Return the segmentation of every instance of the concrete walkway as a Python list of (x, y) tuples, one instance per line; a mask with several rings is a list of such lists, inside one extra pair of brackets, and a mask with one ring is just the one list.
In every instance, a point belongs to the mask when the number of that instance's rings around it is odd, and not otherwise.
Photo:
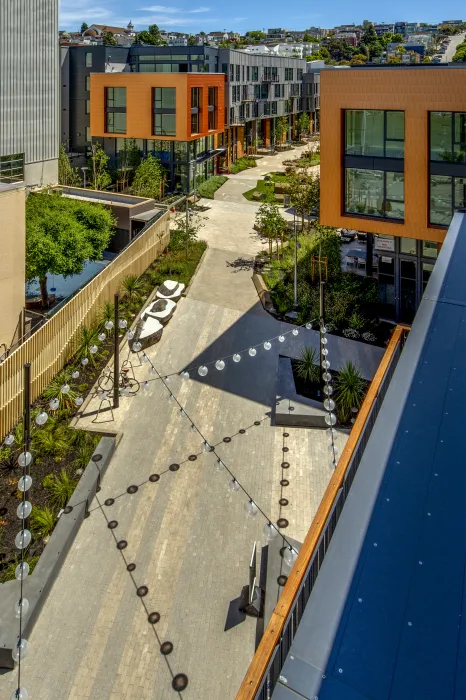
[[(318, 345), (318, 333), (302, 330), (281, 344), (274, 340), (271, 351), (260, 348), (253, 359), (246, 349), (291, 328), (262, 311), (251, 278), (251, 261), (261, 242), (251, 232), (255, 205), (212, 201), (204, 237), (215, 244), (209, 249), (186, 298), (182, 299), (159, 344), (148, 352), (153, 363), (165, 375), (241, 351), (241, 362), (226, 361), (226, 368), (220, 372), (210, 365), (208, 375), (202, 379), (193, 368), (189, 381), (173, 376), (167, 386), (150, 374), (146, 364), (134, 368), (138, 379), (150, 383), (134, 397), (123, 397), (113, 422), (92, 423), (98, 403), (91, 401), (78, 427), (118, 433), (122, 438), (88, 518), (82, 526), (30, 638), (30, 652), (22, 667), (23, 682), (33, 700), (168, 700), (177, 696), (186, 700), (232, 700), (253, 655), (256, 629), (252, 618), (224, 632), (229, 606), (247, 582), (249, 557), (254, 540), (264, 545), (264, 516), (247, 517), (245, 510), (248, 500), (243, 491), (230, 491), (231, 472), (272, 522), (285, 517), (290, 523), (281, 533), (302, 542), (331, 476), (326, 435), (321, 431), (272, 428), (268, 415), (275, 400), (275, 377), (279, 353), (295, 356), (306, 344)], [(383, 351), (339, 338), (329, 338), (331, 367), (352, 358), (368, 378), (373, 374)], [(13, 674), (0, 675), (0, 696), (8, 699), (16, 686)], [(178, 695), (171, 686), (174, 674), (187, 674), (188, 688)], [(195, 423), (204, 438), (217, 445), (215, 454), (202, 452), (202, 437), (190, 427)], [(151, 626), (146, 615), (158, 612), (161, 620)], [(144, 598), (135, 594), (138, 586), (149, 588)], [(285, 447), (288, 469), (281, 468)], [(128, 545), (119, 551), (115, 544), (124, 540)], [(174, 393), (185, 412), (168, 396)], [(337, 441), (341, 450), (346, 438), (342, 434)], [(149, 481), (150, 474), (160, 474), (159, 481)], [(131, 574), (126, 570), (129, 563), (137, 565)], [(229, 469), (217, 463), (217, 453)], [(130, 485), (139, 486), (133, 494), (127, 490)], [(110, 520), (117, 521), (114, 529), (107, 528)], [(285, 495), (288, 505), (278, 504)], [(286, 476), (288, 487), (279, 483)]]

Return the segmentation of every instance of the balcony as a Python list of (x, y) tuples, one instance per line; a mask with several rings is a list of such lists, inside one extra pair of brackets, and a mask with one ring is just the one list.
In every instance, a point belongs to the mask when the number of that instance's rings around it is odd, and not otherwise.
[(263, 71), (261, 78), (261, 82), (266, 83), (277, 83), (279, 82), (279, 78), (278, 74), (272, 74), (264, 72)]

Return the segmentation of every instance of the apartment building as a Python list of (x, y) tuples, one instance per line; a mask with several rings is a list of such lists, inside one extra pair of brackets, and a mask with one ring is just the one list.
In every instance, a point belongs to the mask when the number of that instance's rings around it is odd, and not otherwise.
[[(387, 318), (410, 322), (419, 304), (454, 212), (466, 208), (466, 68), (458, 64), (433, 66), (426, 65), (348, 68), (344, 71), (322, 71), (320, 77), (321, 101), (321, 188), (320, 219), (326, 225), (368, 232), (368, 272), (378, 279), (380, 295)], [(372, 264), (372, 240), (374, 260)]]
[(394, 24), (392, 23), (382, 23), (380, 24), (374, 24), (374, 29), (377, 36), (382, 36), (386, 33), (394, 33)]
[(25, 299), (25, 188), (57, 183), (58, 172), (59, 123), (58, 0), (1, 0), (0, 5), (0, 220), (2, 224), (2, 263), (0, 267), (0, 355), (22, 336)]
[[(62, 106), (62, 141), (68, 143), (68, 151), (76, 157), (75, 164), (82, 165), (90, 151), (92, 139), (102, 142), (114, 165), (125, 138), (135, 138), (142, 152), (155, 152), (167, 169), (167, 184), (170, 190), (192, 186), (195, 171), (197, 182), (225, 167), (252, 148), (261, 144), (270, 145), (273, 139), (275, 119), (285, 116), (288, 121), (288, 137), (294, 135), (297, 115), (304, 110), (312, 114), (314, 102), (311, 95), (302, 95), (303, 77), (307, 61), (277, 56), (250, 55), (242, 51), (205, 46), (192, 46), (180, 48), (164, 46), (134, 45), (128, 48), (99, 46), (63, 47), (62, 53)], [(144, 136), (133, 120), (129, 97), (132, 85), (142, 85), (137, 74), (145, 74), (144, 84), (149, 91), (159, 87), (168, 87), (167, 78), (172, 80), (172, 88), (177, 90), (177, 111), (181, 108), (178, 103), (178, 96), (184, 95), (187, 105), (191, 104), (190, 81), (179, 83), (180, 75), (196, 76), (207, 100), (210, 86), (217, 89), (218, 104), (206, 107), (214, 107), (218, 117), (215, 128), (207, 122), (200, 122), (205, 130), (188, 132), (179, 122), (174, 133), (154, 133), (149, 120), (144, 127)], [(97, 94), (91, 92), (92, 76), (101, 74), (99, 86), (110, 88), (117, 85), (110, 76), (125, 73), (124, 84), (128, 108), (125, 130), (114, 136), (108, 132), (101, 110), (97, 121), (91, 119)], [(185, 160), (179, 160), (182, 148), (186, 156)], [(195, 142), (187, 149), (187, 142)], [(185, 144), (178, 148), (177, 141)], [(156, 82), (162, 76), (164, 82)]]

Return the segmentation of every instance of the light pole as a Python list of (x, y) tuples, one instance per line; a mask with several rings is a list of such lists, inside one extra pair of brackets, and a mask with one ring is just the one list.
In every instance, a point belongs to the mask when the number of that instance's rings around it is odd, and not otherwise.
[[(324, 357), (322, 353), (323, 346), (322, 341), (323, 335), (323, 330), (325, 322), (325, 301), (324, 290), (325, 282), (320, 280), (320, 309), (319, 316), (320, 338), (320, 358), (321, 376), (322, 374), (322, 364)], [(322, 382), (324, 381), (322, 378)]]
[(81, 169), (83, 172), (83, 186), (85, 189), (87, 185), (86, 172), (88, 169), (88, 167), (86, 166), (82, 166)]
[(114, 297), (114, 368), (113, 401), (113, 408), (119, 408), (119, 375), (120, 371), (119, 364), (119, 294), (115, 292)]
[(294, 306), (296, 310), (298, 303), (298, 288), (297, 284), (298, 272), (297, 268), (298, 260), (298, 246), (297, 235), (296, 216), (295, 207), (293, 211), (294, 219), (293, 217), (294, 237), (295, 244), (294, 257)]

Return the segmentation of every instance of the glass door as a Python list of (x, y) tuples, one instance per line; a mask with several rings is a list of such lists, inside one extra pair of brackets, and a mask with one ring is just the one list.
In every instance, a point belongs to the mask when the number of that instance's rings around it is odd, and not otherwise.
[(380, 311), (380, 316), (387, 319), (394, 320), (396, 313), (396, 299), (395, 276), (395, 257), (380, 254), (378, 261), (378, 275), (379, 289)]
[(407, 260), (400, 258), (400, 301), (399, 316), (401, 322), (410, 323), (413, 321), (417, 306), (416, 293), (416, 282), (417, 262), (414, 260)]

